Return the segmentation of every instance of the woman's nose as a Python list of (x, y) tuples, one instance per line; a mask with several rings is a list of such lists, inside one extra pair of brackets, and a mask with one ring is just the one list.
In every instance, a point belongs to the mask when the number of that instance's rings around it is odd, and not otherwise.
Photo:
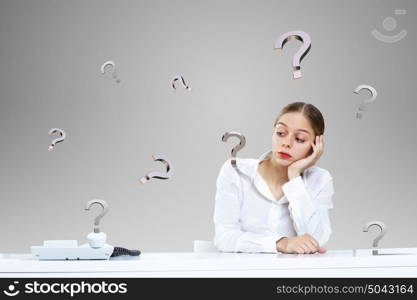
[(290, 147), (291, 146), (290, 141), (291, 140), (284, 139), (282, 142), (282, 146), (285, 147)]
[(282, 140), (282, 146), (285, 147), (291, 147), (291, 138), (289, 135), (285, 137)]

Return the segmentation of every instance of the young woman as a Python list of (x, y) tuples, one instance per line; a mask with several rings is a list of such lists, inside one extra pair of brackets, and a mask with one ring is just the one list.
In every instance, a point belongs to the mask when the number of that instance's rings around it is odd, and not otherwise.
[(329, 239), (331, 232), (329, 210), (333, 208), (332, 197), (334, 190), (332, 177), (328, 171), (315, 165), (324, 150), (324, 120), (322, 114), (314, 105), (296, 101), (284, 107), (275, 121), (272, 139), (272, 149), (264, 154), (258, 159), (237, 159), (237, 170), (231, 164), (230, 159), (224, 163), (217, 178), (214, 216), (215, 232), (214, 243), (218, 250), (225, 252), (238, 252), (295, 253), (299, 254), (322, 253), (326, 251), (323, 247)]

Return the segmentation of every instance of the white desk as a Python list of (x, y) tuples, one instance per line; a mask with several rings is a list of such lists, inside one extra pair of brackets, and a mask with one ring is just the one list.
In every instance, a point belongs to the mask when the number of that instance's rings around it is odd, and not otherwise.
[(379, 253), (388, 255), (372, 256), (372, 249), (344, 250), (330, 250), (324, 254), (257, 254), (235, 253), (143, 253), (138, 257), (120, 257), (105, 261), (39, 261), (33, 258), (31, 254), (0, 254), (0, 277), (102, 277), (242, 277), (385, 277), (417, 277), (417, 248), (397, 248), (395, 249), (382, 249)]

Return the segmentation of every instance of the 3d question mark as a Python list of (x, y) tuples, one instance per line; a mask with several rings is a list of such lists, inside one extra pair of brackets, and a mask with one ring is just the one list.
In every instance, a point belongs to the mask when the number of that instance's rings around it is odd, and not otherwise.
[(186, 85), (184, 78), (180, 75), (177, 75), (173, 77), (171, 81), (171, 85), (173, 90), (176, 90), (175, 82), (179, 80), (181, 80), (182, 85), (186, 90), (191, 91), (191, 88), (190, 87)]
[[(372, 226), (378, 226), (378, 227), (381, 231), (378, 236), (374, 239), (372, 247), (375, 248), (378, 246), (378, 243), (386, 233), (387, 232), (387, 228), (385, 224), (383, 222), (379, 221), (370, 221), (363, 226), (363, 232), (368, 232), (369, 228)], [(373, 250), (372, 253), (374, 255), (378, 255), (378, 250)]]
[(302, 31), (291, 31), (282, 35), (276, 40), (274, 48), (276, 50), (282, 50), (284, 46), (288, 41), (293, 40), (300, 40), (303, 44), (302, 46), (294, 56), (293, 59), (293, 75), (294, 79), (302, 78), (300, 64), (302, 60), (307, 54), (311, 48), (311, 38), (306, 32)]
[(86, 203), (85, 210), (90, 210), (91, 206), (95, 204), (99, 204), (103, 209), (101, 213), (95, 218), (94, 225), (94, 231), (88, 234), (87, 237), (90, 247), (94, 248), (98, 248), (102, 247), (106, 243), (106, 239), (107, 237), (105, 233), (101, 232), (100, 227), (99, 228), (100, 221), (103, 217), (108, 211), (108, 205), (104, 200), (98, 199), (93, 199)]
[(173, 169), (169, 160), (166, 156), (160, 155), (152, 155), (152, 160), (162, 162), (166, 167), (166, 173), (156, 172), (151, 172), (147, 174), (140, 179), (140, 182), (144, 184), (144, 183), (148, 182), (151, 178), (164, 179), (169, 179), (173, 174)]
[(238, 145), (237, 145), (231, 150), (231, 154), (232, 158), (231, 163), (234, 168), (237, 168), (236, 161), (236, 156), (237, 152), (241, 150), (245, 145), (246, 144), (246, 140), (244, 136), (240, 133), (236, 132), (227, 132), (223, 134), (222, 139), (223, 142), (227, 142), (230, 137), (235, 137), (239, 138), (240, 141)]
[(95, 204), (99, 204), (103, 209), (101, 213), (95, 218), (94, 225), (94, 233), (100, 233), (100, 229), (99, 225), (100, 221), (103, 217), (108, 211), (108, 205), (104, 200), (98, 199), (93, 199), (86, 203), (85, 210), (90, 210), (91, 206)]
[(117, 76), (115, 72), (116, 71), (115, 62), (110, 60), (111, 61), (105, 61), (107, 62), (103, 63), (100, 69), (102, 74), (104, 75), (105, 73), (105, 67), (109, 65), (112, 66), (113, 71), (112, 75), (114, 79), (115, 79), (117, 83), (120, 83), (121, 81)]
[(51, 144), (48, 148), (49, 151), (53, 151), (54, 149), (55, 144), (56, 144), (65, 140), (66, 136), (66, 134), (64, 130), (57, 128), (53, 128), (49, 130), (49, 135), (56, 134), (54, 133), (59, 133), (61, 137), (53, 140)]
[(369, 99), (364, 100), (364, 101), (359, 107), (356, 116), (357, 119), (361, 119), (362, 117), (362, 111), (364, 111), (364, 106), (372, 102), (376, 99), (377, 95), (377, 91), (372, 86), (366, 85), (360, 85), (355, 89), (354, 93), (358, 94), (362, 89), (367, 89), (371, 94), (373, 96)]

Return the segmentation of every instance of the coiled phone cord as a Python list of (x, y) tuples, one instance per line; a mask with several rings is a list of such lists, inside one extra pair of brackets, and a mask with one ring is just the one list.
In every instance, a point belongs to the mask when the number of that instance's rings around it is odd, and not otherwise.
[(141, 251), (139, 250), (130, 250), (125, 248), (119, 247), (114, 247), (114, 250), (111, 256), (111, 257), (115, 257), (123, 255), (135, 256), (139, 256), (141, 253)]

